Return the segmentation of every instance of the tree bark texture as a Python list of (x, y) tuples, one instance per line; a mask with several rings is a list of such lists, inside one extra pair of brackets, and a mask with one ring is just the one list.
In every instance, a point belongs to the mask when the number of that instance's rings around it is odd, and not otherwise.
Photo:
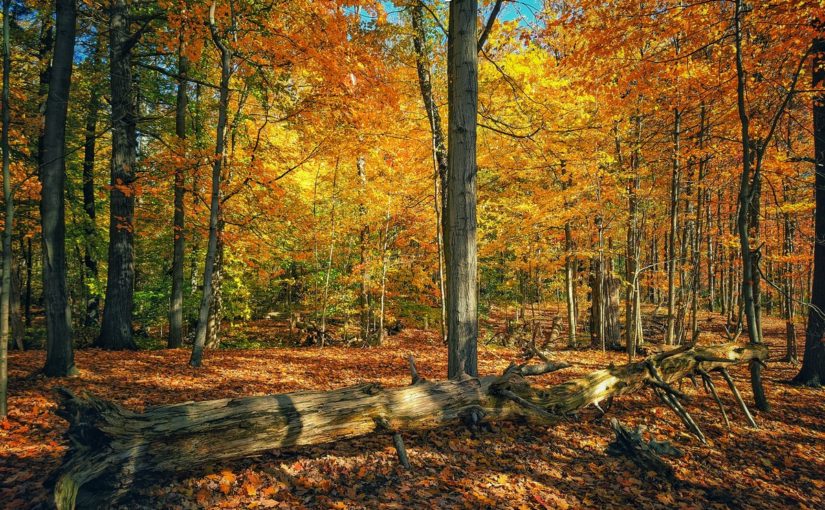
[(466, 375), (477, 376), (477, 342), (478, 328), (477, 305), (477, 282), (476, 203), (477, 182), (476, 143), (478, 84), (477, 27), (477, 0), (455, 0), (450, 3), (448, 35), (449, 124), (448, 139), (448, 198), (445, 212), (446, 218), (445, 241), (447, 280), (448, 364), (448, 376), (454, 379)]
[(129, 28), (129, 7), (126, 0), (113, 0), (111, 4), (109, 29), (110, 45), (111, 139), (109, 242), (107, 280), (104, 309), (100, 334), (95, 345), (105, 349), (120, 350), (137, 348), (132, 335), (132, 318), (134, 294), (134, 220), (135, 200), (133, 184), (136, 178), (137, 163), (136, 116), (131, 57), (133, 43)]
[(67, 283), (65, 237), (65, 143), (66, 123), (75, 41), (76, 5), (75, 0), (56, 0), (56, 35), (53, 62), (51, 70), (45, 115), (45, 120), (40, 167), (41, 195), (40, 209), (41, 221), (43, 280), (43, 297), (45, 308), (47, 337), (46, 342), (47, 358), (43, 372), (48, 376), (61, 377), (76, 374), (72, 344), (71, 314)]

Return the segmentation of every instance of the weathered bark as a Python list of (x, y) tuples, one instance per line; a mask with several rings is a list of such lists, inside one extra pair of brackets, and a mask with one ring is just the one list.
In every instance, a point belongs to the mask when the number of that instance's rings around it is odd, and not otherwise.
[[(183, 329), (183, 294), (185, 243), (185, 167), (178, 162), (174, 169), (174, 198), (172, 283), (169, 316), (170, 329), (167, 344), (169, 348), (177, 348), (182, 345)], [(189, 65), (188, 60), (183, 54), (184, 42), (181, 37), (178, 61), (178, 71), (179, 77), (177, 86), (175, 131), (180, 143), (179, 150), (185, 150), (187, 133), (186, 124), (186, 113), (188, 104), (187, 85), (186, 79)]]
[(66, 123), (75, 41), (76, 4), (74, 0), (56, 0), (56, 40), (45, 113), (45, 124), (42, 145), (42, 158), (40, 164), (41, 198), (40, 202), (43, 268), (43, 292), (45, 308), (47, 337), (46, 342), (47, 357), (43, 372), (48, 376), (64, 377), (76, 373), (72, 344), (71, 312), (67, 285), (65, 239), (65, 143)]
[(126, 0), (112, 0), (110, 8), (109, 32), (110, 44), (111, 139), (109, 236), (107, 282), (100, 335), (95, 342), (96, 346), (106, 349), (118, 350), (138, 348), (132, 334), (132, 318), (134, 299), (134, 237), (135, 183), (137, 166), (136, 114), (132, 70), (132, 51), (135, 41), (129, 29), (129, 7)]
[(139, 414), (93, 397), (79, 398), (64, 389), (58, 414), (69, 421), (70, 448), (55, 479), (54, 496), (57, 509), (95, 508), (118, 501), (133, 487), (156, 481), (161, 476), (188, 471), (203, 465), (243, 458), (280, 448), (322, 444), (377, 432), (433, 429), (463, 421), (477, 424), (479, 419), (500, 420), (522, 418), (547, 424), (558, 422), (586, 406), (650, 387), (659, 392), (686, 376), (723, 369), (729, 365), (767, 357), (766, 346), (727, 344), (693, 349), (680, 348), (636, 363), (604, 369), (545, 389), (531, 388), (524, 375), (551, 371), (565, 366), (551, 363), (526, 366), (511, 366), (503, 375), (432, 382), (423, 381), (414, 370), (412, 386), (386, 389), (377, 384), (366, 384), (329, 391), (315, 391), (178, 404), (150, 409)]
[(220, 186), (221, 182), (221, 172), (225, 153), (226, 131), (228, 115), (229, 89), (229, 83), (231, 76), (232, 51), (218, 31), (215, 21), (215, 4), (213, 1), (209, 13), (209, 26), (213, 42), (219, 50), (221, 57), (221, 72), (218, 119), (218, 123), (216, 127), (216, 142), (212, 172), (209, 235), (203, 279), (203, 293), (199, 310), (199, 317), (192, 354), (189, 363), (193, 368), (201, 365), (204, 347), (207, 339), (207, 331), (212, 294), (213, 277), (218, 246), (219, 226), (221, 202)]
[[(802, 367), (794, 379), (795, 383), (808, 386), (820, 386), (825, 384), (825, 96), (819, 94), (814, 97), (813, 108), (815, 175), (814, 179), (816, 207), (815, 212), (815, 234), (813, 274)], [(818, 39), (814, 42), (813, 83), (814, 88), (820, 87), (825, 80), (825, 39)]]
[(477, 170), (476, 155), (476, 139), (478, 96), (477, 14), (478, 0), (455, 0), (450, 3), (448, 34), (448, 90), (449, 115), (448, 148), (448, 198), (445, 211), (447, 225), (444, 230), (447, 274), (448, 372), (449, 378), (459, 378), (463, 375), (478, 376), (477, 356), (478, 314), (477, 306), (476, 181)]

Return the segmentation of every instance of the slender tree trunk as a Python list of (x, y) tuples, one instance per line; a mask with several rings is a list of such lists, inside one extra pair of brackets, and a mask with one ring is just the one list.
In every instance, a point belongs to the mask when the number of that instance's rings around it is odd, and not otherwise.
[(330, 223), (331, 227), (330, 234), (330, 241), (327, 260), (322, 302), (322, 310), (320, 332), (321, 330), (320, 341), (321, 347), (324, 347), (326, 338), (326, 329), (328, 305), (329, 291), (336, 238), (336, 218), (335, 214), (337, 183), (338, 163), (337, 160), (333, 176), (331, 199)]
[(680, 176), (680, 151), (681, 111), (678, 108), (674, 109), (673, 142), (673, 165), (671, 185), (670, 226), (667, 257), (668, 279), (668, 309), (667, 328), (665, 340), (665, 344), (674, 344), (676, 340), (676, 285), (675, 280), (677, 264), (676, 255), (676, 247), (678, 223)]
[(26, 263), (26, 283), (24, 301), (24, 306), (25, 326), (30, 327), (32, 323), (31, 305), (32, 301), (33, 255), (32, 238), (27, 236), (26, 243), (25, 257)]
[(694, 226), (695, 230), (692, 240), (692, 252), (691, 257), (692, 275), (690, 292), (691, 292), (691, 316), (690, 327), (691, 335), (688, 341), (693, 343), (697, 340), (700, 333), (698, 323), (699, 297), (701, 282), (701, 249), (704, 231), (703, 219), (705, 212), (705, 205), (704, 201), (706, 194), (704, 186), (704, 181), (706, 174), (706, 168), (708, 160), (704, 153), (707, 132), (706, 117), (706, 108), (704, 102), (700, 107), (700, 124), (699, 135), (698, 178), (695, 185), (696, 203)]
[(224, 265), (225, 245), (223, 240), (224, 222), (222, 216), (223, 211), (221, 207), (218, 225), (218, 240), (212, 280), (212, 293), (207, 324), (206, 342), (205, 347), (209, 349), (217, 349), (220, 345), (220, 332), (223, 314), (223, 300), (222, 285), (224, 277)]
[[(795, 303), (794, 264), (789, 260), (794, 256), (795, 248), (796, 220), (790, 212), (782, 212), (783, 224), (783, 256), (786, 260), (782, 265), (782, 276), (783, 286), (782, 307), (783, 317), (786, 322), (786, 361), (796, 365), (798, 361), (797, 346), (797, 338), (795, 324)], [(785, 203), (789, 203), (791, 199), (788, 181), (783, 180), (783, 199)]]
[(199, 310), (199, 316), (193, 349), (189, 364), (194, 367), (199, 367), (202, 362), (203, 352), (207, 337), (207, 331), (212, 294), (213, 277), (218, 248), (219, 225), (221, 202), (220, 190), (222, 166), (225, 154), (225, 143), (228, 114), (229, 92), (229, 83), (231, 75), (232, 51), (219, 34), (215, 21), (215, 2), (210, 6), (209, 19), (209, 25), (213, 41), (221, 54), (221, 71), (218, 122), (216, 129), (216, 140), (211, 183), (210, 226), (203, 281), (203, 293)]
[[(574, 252), (574, 243), (572, 233), (572, 225), (570, 220), (566, 220), (564, 227), (565, 237), (565, 293), (567, 309), (568, 333), (568, 346), (575, 349), (577, 342), (577, 321), (575, 297), (576, 295), (576, 266), (577, 262)], [(562, 160), (561, 164), (562, 184), (562, 193), (565, 194), (564, 205), (566, 210), (569, 210), (571, 204), (567, 195), (572, 184), (572, 176), (567, 175), (566, 163)], [(540, 283), (537, 288), (541, 288)]]
[[(639, 283), (638, 264), (640, 249), (638, 202), (638, 190), (640, 183), (639, 171), (641, 152), (641, 138), (642, 120), (637, 108), (634, 120), (635, 139), (630, 164), (630, 180), (627, 186), (628, 192), (628, 222), (626, 232), (626, 257), (625, 278), (628, 283), (625, 306), (625, 334), (626, 350), (630, 361), (635, 358), (640, 331), (637, 318), (640, 314), (639, 305)], [(617, 133), (617, 151), (621, 159), (621, 153)]]
[[(174, 204), (173, 237), (172, 284), (169, 317), (169, 333), (167, 344), (169, 348), (178, 348), (182, 345), (183, 331), (183, 301), (185, 242), (185, 167), (178, 162), (175, 166), (174, 173)], [(179, 142), (179, 150), (183, 151), (186, 157), (186, 114), (188, 103), (187, 84), (186, 80), (189, 66), (188, 60), (183, 54), (185, 44), (181, 36), (179, 48), (178, 65), (178, 73), (180, 77), (177, 84), (176, 113), (175, 131)]]
[(21, 306), (21, 277), (19, 265), (14, 257), (12, 260), (12, 268), (9, 304), (10, 308), (9, 315), (11, 338), (18, 350), (23, 351), (25, 348), (24, 342), (25, 332), (25, 327), (22, 319)]
[(478, 375), (477, 352), (478, 319), (477, 312), (476, 184), (476, 134), (478, 89), (477, 24), (477, 0), (455, 0), (450, 3), (448, 37), (449, 121), (448, 158), (448, 178), (445, 238), (447, 277), (448, 339), (448, 376), (452, 379), (460, 378), (465, 374), (474, 377)]
[(575, 271), (576, 260), (573, 251), (572, 227), (569, 221), (565, 223), (565, 249), (566, 253), (565, 268), (565, 281), (567, 310), (568, 328), (568, 346), (575, 349), (577, 342), (577, 323), (575, 297), (576, 292)]
[(436, 217), (436, 231), (438, 252), (440, 297), (441, 313), (441, 330), (443, 341), (447, 343), (447, 314), (445, 297), (444, 236), (447, 227), (446, 222), (446, 209), (448, 182), (448, 154), (445, 144), (440, 114), (433, 94), (430, 70), (430, 63), (427, 53), (427, 42), (426, 31), (423, 21), (423, 0), (414, 2), (411, 8), (411, 23), (413, 31), (413, 44), (416, 57), (416, 66), (420, 90), (430, 126), (432, 144), (433, 162), (435, 167), (434, 186), (434, 209)]
[(5, 205), (5, 220), (3, 238), (2, 282), (2, 294), (0, 294), (0, 419), (4, 419), (8, 415), (7, 396), (8, 381), (7, 368), (7, 354), (10, 337), (10, 318), (12, 263), (11, 241), (12, 239), (14, 211), (11, 184), (9, 136), (9, 128), (10, 116), (9, 110), (10, 68), (10, 44), (9, 40), (10, 26), (10, 0), (3, 0), (3, 53), (2, 110), (2, 134), (0, 134), (0, 148), (2, 156), (3, 189)]
[(363, 342), (369, 342), (370, 336), (369, 278), (368, 261), (368, 246), (370, 230), (367, 220), (367, 180), (365, 166), (365, 160), (363, 156), (359, 156), (356, 163), (358, 175), (361, 185), (361, 195), (359, 207), (359, 215), (362, 224), (359, 234), (359, 241), (361, 276), (359, 301), (360, 315), (360, 337)]
[[(38, 57), (39, 81), (37, 99), (39, 112), (44, 112), (46, 107), (47, 100), (52, 68), (52, 61), (55, 34), (54, 31), (54, 21), (52, 13), (49, 9), (44, 9), (41, 13), (41, 21), (39, 38)], [(45, 126), (38, 131), (37, 145), (36, 149), (38, 172), (40, 171), (40, 166), (44, 161), (43, 155), (44, 147), (44, 130)]]
[[(815, 239), (812, 283), (802, 367), (793, 380), (796, 384), (811, 386), (820, 386), (825, 384), (825, 96), (819, 94), (814, 96), (813, 107), (815, 178), (814, 177), (816, 206), (815, 213)], [(813, 52), (814, 56), (812, 76), (813, 88), (820, 87), (825, 81), (825, 39), (816, 39), (813, 44)]]
[(379, 344), (383, 343), (386, 335), (385, 320), (386, 277), (389, 264), (389, 257), (387, 252), (389, 247), (389, 242), (391, 213), (391, 196), (387, 197), (387, 205), (385, 225), (382, 242), (382, 263), (381, 284), (380, 309), (378, 330), (379, 340)]
[(135, 97), (131, 63), (133, 42), (129, 27), (129, 7), (126, 0), (111, 0), (109, 34), (110, 38), (111, 138), (112, 151), (111, 155), (109, 239), (107, 282), (101, 332), (94, 345), (106, 349), (117, 350), (138, 348), (132, 336), (132, 319), (135, 275), (134, 268), (134, 226), (135, 191), (133, 184), (136, 178), (137, 153)]
[[(83, 168), (83, 204), (87, 217), (84, 230), (85, 240), (83, 263), (85, 267), (87, 277), (96, 282), (98, 278), (98, 265), (94, 252), (94, 248), (97, 244), (96, 214), (95, 205), (95, 187), (94, 172), (97, 136), (96, 132), (99, 112), (101, 87), (98, 81), (94, 81), (91, 86), (88, 108), (85, 125), (85, 134)], [(87, 298), (84, 321), (84, 325), (88, 327), (96, 326), (99, 321), (99, 297), (96, 285), (89, 285), (84, 281)], [(100, 56), (102, 36), (97, 34), (92, 63), (92, 70), (97, 71), (100, 66)]]
[[(749, 128), (749, 119), (746, 106), (745, 91), (746, 78), (744, 69), (742, 53), (742, 30), (743, 0), (735, 0), (734, 12), (735, 60), (737, 75), (737, 106), (740, 119), (743, 153), (743, 166), (739, 194), (739, 207), (737, 223), (741, 252), (742, 272), (741, 302), (747, 322), (747, 328), (751, 342), (760, 342), (761, 338), (754, 292), (754, 268), (753, 253), (751, 252), (748, 228), (749, 224), (748, 218), (750, 209), (753, 205), (753, 191), (751, 187), (751, 142)], [(761, 410), (768, 411), (770, 407), (766, 399), (761, 381), (761, 364), (751, 364), (752, 387), (757, 407)], [(754, 182), (759, 177), (755, 175)]]
[(68, 295), (66, 268), (65, 233), (65, 132), (75, 39), (76, 5), (75, 0), (56, 0), (56, 40), (45, 114), (42, 160), (40, 165), (41, 195), (40, 209), (43, 250), (43, 284), (47, 337), (46, 343), (47, 357), (43, 372), (48, 376), (62, 377), (76, 374), (72, 344), (71, 310)]

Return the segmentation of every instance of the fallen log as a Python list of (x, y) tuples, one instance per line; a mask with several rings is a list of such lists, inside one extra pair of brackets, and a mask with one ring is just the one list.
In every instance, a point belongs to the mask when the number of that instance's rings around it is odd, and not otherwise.
[[(430, 382), (419, 377), (411, 358), (413, 385), (389, 389), (376, 384), (365, 384), (329, 391), (312, 391), (185, 403), (151, 408), (140, 414), (89, 395), (81, 398), (64, 389), (59, 390), (61, 401), (57, 413), (69, 422), (67, 434), (70, 446), (54, 479), (54, 503), (60, 509), (104, 507), (123, 498), (133, 487), (158, 481), (158, 477), (188, 471), (206, 464), (252, 456), (285, 447), (322, 444), (373, 433), (391, 433), (403, 464), (408, 464), (400, 435), (403, 431), (431, 429), (462, 422), (475, 427), (482, 420), (496, 421), (520, 418), (547, 423), (558, 421), (590, 404), (650, 387), (675, 399), (665, 388), (687, 376), (721, 370), (731, 364), (768, 359), (766, 346), (725, 344), (707, 347), (681, 348), (654, 356), (639, 362), (605, 369), (546, 388), (533, 388), (524, 377), (533, 370), (511, 366), (503, 375)], [(538, 372), (547, 373), (549, 367), (546, 362)]]

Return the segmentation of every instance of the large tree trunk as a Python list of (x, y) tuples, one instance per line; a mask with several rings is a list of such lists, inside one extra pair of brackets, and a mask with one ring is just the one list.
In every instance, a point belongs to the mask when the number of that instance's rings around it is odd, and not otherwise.
[[(175, 166), (174, 173), (174, 203), (173, 236), (172, 284), (171, 293), (169, 319), (170, 326), (167, 344), (169, 348), (177, 348), (182, 345), (183, 329), (183, 298), (185, 231), (185, 212), (184, 208), (185, 188), (185, 167), (178, 162)], [(178, 66), (179, 79), (177, 86), (176, 111), (176, 120), (175, 124), (176, 134), (180, 143), (179, 150), (186, 151), (186, 115), (188, 100), (186, 79), (188, 72), (188, 59), (182, 54), (184, 47), (184, 43), (181, 39), (179, 51)]]
[(131, 60), (134, 41), (129, 29), (129, 10), (126, 0), (112, 0), (110, 14), (110, 74), (112, 135), (108, 263), (107, 282), (101, 332), (94, 345), (108, 350), (137, 349), (132, 334), (132, 319), (134, 292), (134, 216), (135, 200), (133, 184), (136, 177), (137, 156), (136, 151), (136, 119)]
[[(813, 107), (815, 174), (814, 178), (816, 207), (815, 214), (815, 234), (813, 275), (811, 287), (811, 294), (802, 367), (794, 379), (794, 383), (810, 386), (820, 386), (825, 383), (825, 96), (820, 94), (814, 97)], [(825, 79), (825, 39), (818, 39), (814, 42), (813, 87), (821, 86)]]
[(178, 404), (150, 409), (138, 414), (93, 397), (79, 398), (64, 389), (59, 414), (71, 423), (67, 432), (71, 446), (55, 479), (54, 495), (57, 509), (95, 508), (116, 502), (135, 486), (157, 481), (162, 476), (189, 471), (203, 465), (248, 457), (279, 448), (323, 444), (378, 432), (397, 434), (403, 431), (431, 429), (463, 421), (472, 426), (482, 419), (503, 420), (522, 418), (547, 424), (557, 423), (585, 406), (649, 387), (673, 409), (697, 437), (703, 439), (702, 433), (675, 397), (680, 393), (670, 386), (688, 375), (706, 376), (711, 370), (723, 371), (729, 365), (768, 357), (766, 346), (727, 344), (694, 349), (680, 348), (636, 363), (604, 369), (545, 389), (533, 389), (524, 377), (563, 368), (565, 364), (513, 365), (502, 375), (433, 382), (421, 380), (413, 368), (413, 385), (386, 389), (377, 384), (366, 384), (329, 391), (315, 391)]
[(448, 369), (449, 378), (459, 378), (464, 374), (477, 377), (477, 344), (478, 326), (477, 303), (476, 186), (476, 142), (478, 79), (477, 34), (477, 0), (455, 0), (450, 3), (448, 37), (449, 122), (448, 141), (448, 198), (445, 211), (446, 227), (444, 231), (447, 275)]
[(65, 242), (65, 141), (66, 123), (75, 41), (76, 4), (74, 0), (56, 0), (56, 38), (46, 106), (42, 156), (40, 165), (41, 195), (40, 206), (43, 256), (43, 290), (45, 309), (47, 337), (46, 342), (47, 358), (43, 371), (48, 376), (64, 377), (76, 373), (72, 344), (71, 311), (68, 297)]

